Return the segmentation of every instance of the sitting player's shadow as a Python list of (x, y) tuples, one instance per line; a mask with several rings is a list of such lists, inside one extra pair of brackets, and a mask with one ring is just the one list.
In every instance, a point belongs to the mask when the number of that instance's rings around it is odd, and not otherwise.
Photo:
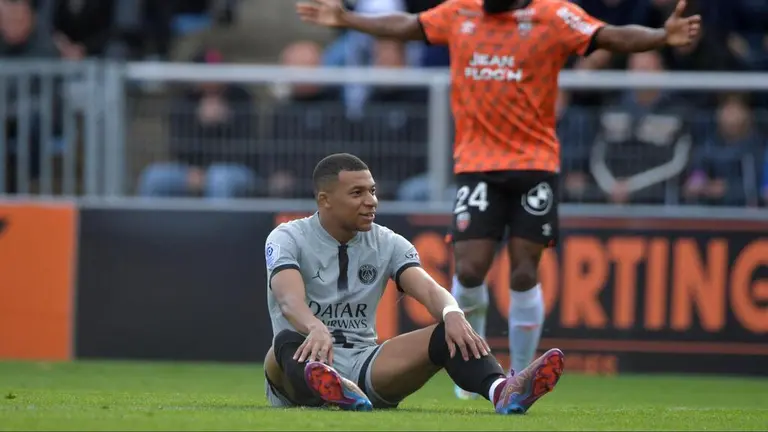
[(482, 406), (478, 405), (477, 407), (467, 407), (463, 408), (449, 407), (428, 407), (408, 406), (389, 409), (380, 409), (378, 410), (374, 409), (374, 411), (394, 411), (406, 413), (421, 414), (470, 414), (475, 416), (480, 415), (489, 415), (487, 416), (498, 415), (493, 411), (489, 411)]
[(202, 409), (216, 411), (214, 410), (223, 411), (242, 411), (246, 410), (251, 411), (264, 411), (268, 410), (272, 412), (276, 409), (268, 405), (260, 405), (245, 403), (237, 403), (235, 404), (223, 402), (221, 403), (195, 404), (181, 407), (165, 407), (161, 409), (170, 411), (177, 410), (197, 410)]
[[(288, 407), (281, 407), (276, 409), (288, 411), (305, 410), (335, 412), (341, 412), (353, 414), (366, 415), (370, 413), (391, 413), (395, 412), (412, 414), (416, 415), (421, 414), (452, 414), (485, 415), (491, 416), (496, 415), (494, 411), (488, 411), (479, 406), (476, 408), (462, 408), (448, 407), (444, 408), (436, 407), (420, 407), (416, 406), (391, 408), (375, 408), (369, 412), (363, 412), (345, 411), (336, 407), (313, 407), (292, 406)], [(275, 411), (275, 407), (254, 406), (248, 409)]]

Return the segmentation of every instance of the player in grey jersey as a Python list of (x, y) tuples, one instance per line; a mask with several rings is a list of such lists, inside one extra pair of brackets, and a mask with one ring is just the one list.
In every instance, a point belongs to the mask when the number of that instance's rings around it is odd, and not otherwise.
[[(506, 376), (484, 340), (474, 331), (449, 291), (439, 285), (421, 268), (417, 251), (409, 241), (392, 231), (373, 222), (377, 205), (374, 181), (366, 164), (351, 154), (334, 154), (320, 161), (313, 174), (318, 210), (314, 216), (282, 224), (270, 233), (265, 244), (268, 304), (274, 333), (273, 344), (265, 359), (267, 398), (273, 406), (313, 406), (334, 405), (346, 410), (370, 410), (374, 408), (395, 408), (404, 398), (420, 389), (439, 369), (444, 369), (457, 385), (468, 391), (482, 395), (493, 403), (497, 413), (525, 413), (535, 401), (553, 389), (563, 371), (563, 353), (556, 349), (550, 350), (517, 375)], [(439, 324), (397, 336), (378, 346), (375, 327), (377, 306), (389, 279), (396, 281), (398, 289), (423, 304)]]

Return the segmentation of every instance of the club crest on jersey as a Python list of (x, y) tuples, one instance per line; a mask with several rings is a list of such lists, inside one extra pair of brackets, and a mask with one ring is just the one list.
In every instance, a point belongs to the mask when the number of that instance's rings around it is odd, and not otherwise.
[(462, 212), (456, 216), (456, 227), (458, 231), (463, 232), (469, 227), (471, 220), (471, 216), (469, 212)]
[(370, 284), (374, 283), (377, 278), (378, 274), (378, 270), (373, 265), (367, 264), (362, 264), (358, 271), (358, 277), (361, 282), (366, 285), (370, 285)]
[(514, 15), (518, 22), (518, 34), (522, 37), (527, 37), (531, 32), (533, 28), (533, 17), (535, 13), (535, 9), (522, 9), (514, 12)]
[(519, 22), (518, 25), (518, 33), (520, 37), (528, 37), (532, 30), (533, 26), (534, 25), (530, 22)]
[(460, 31), (463, 34), (473, 34), (475, 31), (476, 25), (474, 22), (470, 21), (466, 21), (461, 24)]
[(266, 262), (268, 269), (272, 269), (277, 261), (280, 255), (280, 245), (272, 242), (267, 242), (265, 249), (265, 256)]
[(522, 195), (521, 199), (521, 203), (524, 209), (529, 213), (536, 216), (541, 216), (547, 214), (552, 207), (554, 200), (554, 194), (550, 185), (546, 182), (542, 182), (530, 189), (527, 193)]

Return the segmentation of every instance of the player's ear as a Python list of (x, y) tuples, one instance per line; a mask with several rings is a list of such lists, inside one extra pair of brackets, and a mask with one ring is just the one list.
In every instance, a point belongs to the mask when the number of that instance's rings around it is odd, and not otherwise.
[(322, 207), (326, 207), (330, 206), (328, 193), (325, 191), (319, 191), (317, 194), (317, 203), (319, 208)]

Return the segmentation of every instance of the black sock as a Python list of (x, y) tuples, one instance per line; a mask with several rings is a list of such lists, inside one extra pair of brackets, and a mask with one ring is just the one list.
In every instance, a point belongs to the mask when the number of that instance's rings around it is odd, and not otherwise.
[(304, 337), (298, 333), (289, 331), (282, 331), (275, 339), (275, 356), (286, 378), (286, 391), (290, 392), (290, 395), (295, 402), (307, 406), (318, 406), (322, 404), (322, 400), (311, 391), (306, 382), (304, 373), (306, 362), (300, 362), (293, 359), (293, 356), (303, 342)]
[(452, 359), (445, 339), (445, 330), (444, 323), (440, 323), (435, 329), (431, 337), (429, 345), (429, 356), (433, 363), (444, 368), (456, 385), (469, 392), (476, 393), (493, 402), (489, 395), (490, 389), (494, 382), (500, 378), (505, 378), (503, 371), (496, 359), (490, 354), (477, 359), (471, 356), (468, 361), (464, 361), (457, 347), (457, 352)]

